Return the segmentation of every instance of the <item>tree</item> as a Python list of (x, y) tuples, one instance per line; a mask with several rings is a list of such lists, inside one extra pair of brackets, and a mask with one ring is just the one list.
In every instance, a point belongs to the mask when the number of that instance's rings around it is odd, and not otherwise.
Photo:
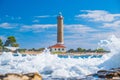
[(36, 49), (34, 48), (32, 48), (32, 51), (36, 51)]
[(85, 52), (86, 50), (87, 49), (77, 48), (77, 52)]
[(102, 48), (98, 48), (97, 50), (96, 48), (96, 52), (104, 52), (106, 51)]
[(75, 52), (75, 50), (74, 49), (70, 49), (66, 52)]
[(46, 48), (39, 48), (38, 51), (42, 51)]
[(93, 52), (91, 51), (93, 50), (90, 49), (86, 50), (86, 52)]
[(77, 48), (77, 52), (81, 52), (82, 50), (82, 48)]
[(14, 36), (9, 36), (5, 42), (4, 46), (8, 46), (17, 47), (20, 45), (16, 43), (16, 40)]
[(14, 43), (16, 43), (16, 40), (14, 36), (9, 36), (7, 39), (9, 40), (11, 45)]
[(3, 43), (1, 38), (0, 40), (0, 49), (1, 51), (3, 47)]
[(19, 52), (24, 52), (28, 49), (18, 49)]
[(12, 47), (19, 47), (19, 44), (15, 43), (11, 44)]
[(2, 48), (3, 44), (2, 39), (0, 39), (0, 45)]
[(7, 39), (5, 42), (4, 46), (9, 46), (10, 45), (10, 41)]

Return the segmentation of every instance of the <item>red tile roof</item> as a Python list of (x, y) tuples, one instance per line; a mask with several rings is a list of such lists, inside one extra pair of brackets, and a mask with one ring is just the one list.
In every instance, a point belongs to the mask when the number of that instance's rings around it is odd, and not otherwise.
[(55, 45), (48, 47), (51, 48), (67, 48), (63, 45), (65, 44), (55, 44)]

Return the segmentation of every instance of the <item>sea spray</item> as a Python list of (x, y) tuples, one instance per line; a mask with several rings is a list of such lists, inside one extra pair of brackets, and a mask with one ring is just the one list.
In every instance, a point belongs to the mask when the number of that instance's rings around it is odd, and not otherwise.
[[(2, 64), (0, 64), (0, 73), (25, 73), (34, 72), (38, 72), (43, 75), (41, 76), (48, 77), (50, 76), (55, 78), (62, 77), (66, 78), (67, 77), (77, 77), (82, 76), (93, 73), (94, 72), (98, 70), (98, 68), (96, 67), (98, 64), (98, 62), (95, 62), (101, 59), (97, 58), (87, 58), (85, 59), (81, 58), (77, 59), (73, 58), (60, 58), (56, 55), (48, 54), (40, 54), (35, 56), (29, 55), (27, 55), (23, 57), (20, 55), (16, 56), (10, 55), (13, 53), (2, 53), (4, 54), (0, 55), (0, 59)], [(7, 56), (11, 56), (10, 58)], [(62, 73), (64, 74), (61, 74)]]
[(50, 54), (49, 50), (47, 49), (44, 50), (42, 54), (33, 55), (29, 55), (23, 56), (22, 55), (18, 53), (18, 56), (15, 56), (11, 54), (13, 53), (5, 52), (1, 55), (0, 56), (0, 73), (24, 73), (35, 72), (39, 72), (43, 77), (44, 78), (61, 78), (78, 77), (84, 77), (89, 74), (96, 73), (98, 70), (103, 69), (109, 69), (113, 67), (119, 67), (120, 65), (119, 59), (120, 57), (120, 53), (119, 55), (120, 49), (120, 39), (119, 39), (114, 36), (113, 36), (107, 40), (102, 40), (100, 44), (105, 47), (109, 48), (110, 52), (105, 54), (100, 58), (96, 57), (97, 58), (93, 57), (83, 58), (82, 57), (78, 58), (70, 58), (72, 57), (65, 58), (61, 58), (57, 56), (59, 55), (54, 55)]
[[(120, 59), (119, 61), (120, 57), (120, 38), (116, 38), (116, 37), (117, 36), (113, 35), (107, 40), (103, 40), (101, 41), (101, 45), (108, 48), (110, 51), (110, 53), (109, 54), (105, 54), (103, 57), (104, 59), (103, 63), (98, 66), (105, 68), (103, 69), (106, 69), (115, 68), (120, 67)], [(107, 43), (105, 44), (102, 43)]]

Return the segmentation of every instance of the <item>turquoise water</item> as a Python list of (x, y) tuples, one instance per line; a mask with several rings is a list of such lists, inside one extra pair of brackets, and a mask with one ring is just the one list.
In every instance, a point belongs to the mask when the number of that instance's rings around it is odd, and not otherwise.
[(59, 58), (77, 58), (75, 59), (82, 58), (101, 58), (103, 56), (101, 55), (58, 55)]
[[(85, 54), (87, 55), (56, 55), (60, 58), (77, 58), (75, 59), (84, 58), (101, 58), (103, 56), (101, 55), (95, 55), (97, 54), (93, 55), (89, 55)], [(19, 54), (15, 53), (17, 54), (13, 54), (13, 56), (19, 56)], [(27, 55), (26, 54), (22, 54), (23, 57)], [(32, 54), (32, 56), (33, 56), (33, 55)], [(35, 56), (35, 55), (34, 54), (34, 56)]]

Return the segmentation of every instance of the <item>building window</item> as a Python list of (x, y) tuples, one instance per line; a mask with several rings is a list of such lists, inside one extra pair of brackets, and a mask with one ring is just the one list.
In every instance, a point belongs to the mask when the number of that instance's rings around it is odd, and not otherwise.
[(61, 50), (64, 51), (64, 48)]
[(55, 50), (56, 52), (56, 47)]
[(57, 50), (60, 51), (60, 48)]

